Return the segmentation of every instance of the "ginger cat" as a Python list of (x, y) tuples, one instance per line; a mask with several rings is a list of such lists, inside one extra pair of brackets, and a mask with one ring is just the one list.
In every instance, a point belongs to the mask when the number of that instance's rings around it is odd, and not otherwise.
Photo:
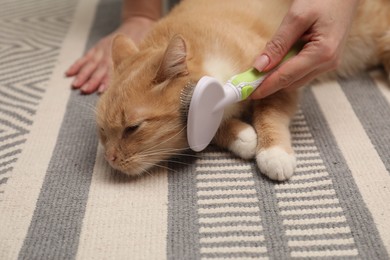
[[(174, 155), (188, 149), (186, 134), (186, 123), (181, 112), (180, 93), (187, 83), (196, 82), (204, 75), (211, 76), (224, 83), (232, 76), (250, 68), (254, 58), (272, 36), (289, 7), (289, 1), (277, 0), (240, 0), (188, 0), (182, 2), (166, 17), (159, 22), (138, 48), (130, 39), (120, 35), (114, 39), (112, 48), (114, 69), (112, 82), (107, 92), (102, 95), (97, 108), (97, 121), (100, 131), (100, 139), (105, 148), (105, 157), (112, 167), (130, 175), (139, 175)], [(282, 91), (259, 101), (244, 101), (227, 109), (224, 115), (224, 119), (213, 141), (217, 145), (231, 151), (240, 157), (247, 159), (255, 158), (261, 172), (273, 180), (285, 180), (292, 176), (296, 165), (296, 161), (290, 140), (289, 123), (296, 109), (298, 101), (298, 91)], [(386, 0), (362, 1), (341, 62), (337, 74), (345, 76), (382, 62), (388, 72), (390, 68), (390, 2)], [(251, 124), (242, 121), (243, 114), (251, 114)]]

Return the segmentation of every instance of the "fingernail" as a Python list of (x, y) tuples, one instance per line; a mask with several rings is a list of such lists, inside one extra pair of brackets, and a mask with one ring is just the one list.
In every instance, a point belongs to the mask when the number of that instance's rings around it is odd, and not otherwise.
[(257, 70), (261, 72), (262, 71), (267, 67), (270, 62), (270, 60), (268, 56), (263, 54), (264, 55), (262, 55), (255, 59), (254, 65), (253, 65)]
[(106, 87), (105, 88), (105, 84), (101, 84), (98, 89), (98, 93), (103, 93), (104, 92)]
[(82, 88), (81, 86), (81, 91), (86, 92), (88, 91), (89, 87), (88, 83), (87, 85), (86, 83)]
[(78, 79), (76, 79), (72, 82), (72, 86), (77, 87), (79, 87), (79, 83)]

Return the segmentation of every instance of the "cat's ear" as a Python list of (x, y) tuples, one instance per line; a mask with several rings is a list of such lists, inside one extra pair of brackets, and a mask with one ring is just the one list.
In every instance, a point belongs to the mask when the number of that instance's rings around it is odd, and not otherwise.
[(122, 34), (119, 34), (114, 37), (112, 44), (112, 60), (114, 65), (114, 69), (118, 67), (122, 62), (122, 61), (138, 52), (138, 49), (132, 40), (126, 36)]
[(171, 40), (165, 52), (156, 75), (155, 80), (156, 83), (160, 83), (166, 80), (171, 79), (175, 77), (187, 75), (188, 73), (186, 61), (187, 54), (186, 45), (184, 39), (179, 35), (175, 35)]

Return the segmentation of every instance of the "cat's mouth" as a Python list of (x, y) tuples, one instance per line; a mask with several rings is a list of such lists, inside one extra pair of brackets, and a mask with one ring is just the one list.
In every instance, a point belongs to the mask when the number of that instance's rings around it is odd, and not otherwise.
[(143, 175), (145, 173), (150, 173), (154, 167), (155, 166), (157, 166), (157, 163), (145, 162), (146, 163), (138, 162), (137, 162), (132, 159), (128, 159), (112, 160), (108, 160), (106, 157), (106, 160), (111, 167), (116, 170), (122, 173), (130, 176), (134, 176), (134, 177)]

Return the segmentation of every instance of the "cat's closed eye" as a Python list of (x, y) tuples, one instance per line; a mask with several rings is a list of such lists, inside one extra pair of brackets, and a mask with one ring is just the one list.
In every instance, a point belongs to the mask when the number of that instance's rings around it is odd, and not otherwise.
[(139, 124), (137, 125), (129, 126), (124, 129), (123, 131), (122, 138), (126, 138), (128, 137), (136, 131), (137, 131), (140, 125)]

